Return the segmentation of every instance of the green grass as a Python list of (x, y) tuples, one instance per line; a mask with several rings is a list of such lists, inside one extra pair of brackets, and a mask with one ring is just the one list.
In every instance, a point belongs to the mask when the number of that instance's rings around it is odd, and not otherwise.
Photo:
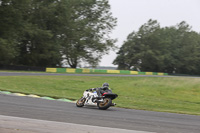
[(15, 92), (19, 92), (29, 94), (34, 94), (42, 96), (47, 96), (57, 98), (66, 98), (75, 100), (81, 97), (84, 90), (96, 87), (100, 87), (104, 82), (108, 82), (114, 93), (116, 93), (120, 96), (113, 102), (117, 103), (118, 108), (119, 107), (137, 109), (167, 112), (190, 114), (200, 115), (200, 78), (195, 78), (165, 77), (108, 77), (74, 76), (0, 76), (0, 90), (3, 90)]

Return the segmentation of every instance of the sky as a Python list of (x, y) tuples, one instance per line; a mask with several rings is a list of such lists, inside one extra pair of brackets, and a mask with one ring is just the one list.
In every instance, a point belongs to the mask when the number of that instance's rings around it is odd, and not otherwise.
[[(172, 26), (174, 26), (179, 23), (183, 21), (186, 21), (191, 27), (192, 25), (192, 30), (196, 31), (196, 32), (200, 33), (200, 0), (109, 0), (109, 2), (113, 16), (117, 18), (117, 25), (113, 31), (111, 35), (110, 33), (111, 38), (117, 39), (116, 45), (120, 48), (127, 37), (131, 32), (135, 31), (137, 32), (140, 26), (147, 22), (150, 19), (157, 20), (161, 27)], [(116, 53), (118, 50), (114, 51), (110, 51), (109, 54), (104, 56), (99, 64), (101, 66), (109, 66), (116, 67), (118, 66), (112, 64), (113, 60), (117, 57)]]

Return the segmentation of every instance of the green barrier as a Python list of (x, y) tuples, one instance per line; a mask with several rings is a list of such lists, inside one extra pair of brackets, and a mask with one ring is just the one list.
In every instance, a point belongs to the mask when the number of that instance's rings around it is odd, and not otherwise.
[(146, 75), (146, 72), (138, 72), (139, 75)]
[(76, 71), (74, 72), (78, 73), (82, 73), (82, 69), (76, 69)]
[(153, 72), (153, 75), (159, 75), (155, 72)]
[(130, 71), (126, 70), (120, 70), (120, 74), (130, 74)]
[(112, 70), (96, 69), (80, 68), (74, 69), (76, 68), (46, 68), (46, 72), (51, 72), (66, 73), (100, 73), (104, 74), (102, 73), (106, 74), (104, 73), (113, 74), (129, 74), (138, 75), (136, 74), (141, 75), (158, 75), (162, 76), (164, 75), (168, 75), (168, 73), (156, 72), (140, 72), (136, 71), (122, 70)]
[(107, 73), (107, 70), (95, 69), (94, 68), (94, 73)]
[(66, 72), (66, 68), (57, 68), (57, 72), (64, 73)]
[(90, 69), (90, 73), (95, 73), (95, 69)]

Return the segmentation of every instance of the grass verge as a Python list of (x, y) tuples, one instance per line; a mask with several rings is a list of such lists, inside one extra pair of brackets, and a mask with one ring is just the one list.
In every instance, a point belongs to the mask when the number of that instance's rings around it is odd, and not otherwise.
[(27, 94), (34, 94), (42, 96), (47, 96), (55, 98), (66, 98), (75, 100), (81, 97), (84, 90), (96, 87), (100, 87), (104, 82), (108, 82), (113, 92), (118, 94), (120, 96), (113, 102), (116, 102), (118, 107), (128, 108), (135, 109), (148, 110), (166, 112), (180, 113), (189, 114), (200, 115), (200, 78), (195, 78), (165, 77), (107, 77), (73, 76), (0, 76), (0, 90), (4, 90), (14, 92), (19, 92)]

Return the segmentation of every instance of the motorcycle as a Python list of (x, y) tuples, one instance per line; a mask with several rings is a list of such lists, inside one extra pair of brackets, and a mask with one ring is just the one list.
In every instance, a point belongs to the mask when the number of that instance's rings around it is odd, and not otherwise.
[(76, 106), (78, 107), (82, 107), (86, 105), (93, 105), (98, 107), (99, 109), (104, 110), (108, 109), (110, 106), (114, 106), (117, 104), (113, 103), (112, 104), (112, 100), (113, 100), (118, 97), (118, 95), (111, 92), (113, 91), (109, 90), (109, 91), (103, 93), (102, 96), (98, 96), (96, 91), (94, 90), (95, 91), (90, 91), (86, 90), (85, 92), (84, 90), (83, 97), (81, 97), (78, 101), (77, 99)]

